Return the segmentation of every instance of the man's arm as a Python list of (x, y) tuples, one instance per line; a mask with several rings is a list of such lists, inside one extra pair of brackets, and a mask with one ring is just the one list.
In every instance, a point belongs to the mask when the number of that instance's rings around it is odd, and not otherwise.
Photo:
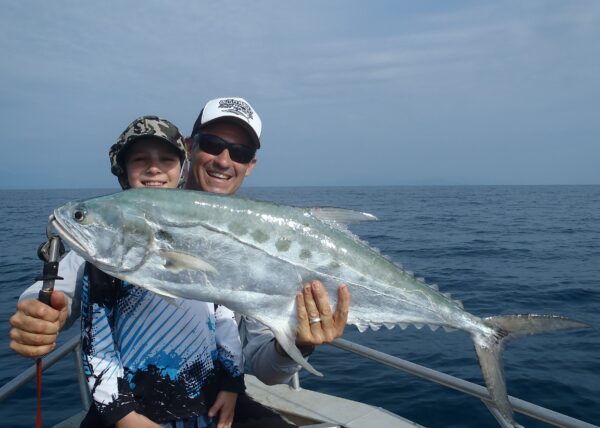
[(10, 334), (11, 340), (10, 347), (20, 355), (28, 357), (39, 357), (45, 355), (54, 348), (59, 331), (70, 326), (79, 316), (80, 308), (80, 289), (79, 285), (83, 276), (84, 260), (74, 252), (70, 252), (60, 261), (58, 275), (65, 279), (55, 281), (55, 291), (52, 296), (50, 307), (38, 301), (38, 294), (42, 287), (42, 282), (38, 281), (23, 292), (19, 300), (15, 314), (10, 319), (11, 329)]
[[(305, 285), (301, 294), (297, 296), (298, 323), (296, 344), (306, 357), (311, 353), (314, 346), (330, 342), (342, 335), (347, 319), (350, 301), (350, 296), (347, 288), (344, 284), (338, 288), (338, 300), (335, 312), (333, 312), (325, 289), (318, 280)], [(244, 348), (244, 355), (249, 366), (250, 372), (263, 382), (267, 384), (289, 383), (294, 374), (302, 367), (289, 357), (276, 341), (272, 332), (265, 326), (257, 321), (247, 317), (243, 317), (240, 326), (240, 334), (243, 338)], [(321, 318), (320, 323), (309, 324), (309, 318)]]

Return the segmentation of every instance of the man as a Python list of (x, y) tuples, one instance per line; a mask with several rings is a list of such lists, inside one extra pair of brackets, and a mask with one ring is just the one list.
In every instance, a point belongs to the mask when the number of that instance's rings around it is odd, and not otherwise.
[[(191, 156), (191, 167), (186, 185), (187, 189), (202, 190), (217, 193), (232, 194), (237, 191), (245, 179), (253, 170), (257, 162), (255, 154), (260, 147), (260, 138), (262, 126), (260, 118), (249, 104), (241, 98), (222, 98), (209, 101), (202, 110), (193, 127), (191, 136), (188, 140)], [(302, 352), (306, 355), (310, 354), (315, 345), (329, 342), (342, 335), (346, 322), (349, 303), (349, 294), (346, 286), (341, 286), (338, 292), (338, 303), (335, 312), (332, 312), (324, 286), (316, 281), (304, 286), (302, 292), (297, 297), (298, 317), (297, 344)], [(254, 375), (267, 384), (287, 383), (300, 368), (281, 348), (268, 328), (253, 320), (245, 318), (241, 321), (240, 334), (246, 341), (244, 348), (244, 355)], [(321, 321), (310, 323), (311, 319)]]
[[(260, 148), (261, 120), (252, 107), (242, 98), (221, 98), (209, 101), (202, 110), (194, 125), (191, 136), (187, 141), (191, 154), (191, 166), (186, 188), (228, 194), (234, 194), (258, 163), (254, 153)], [(32, 357), (43, 356), (54, 348), (58, 331), (71, 323), (79, 315), (78, 290), (69, 290), (69, 299), (60, 291), (62, 282), (80, 280), (82, 272), (75, 277), (56, 282), (56, 291), (52, 296), (51, 307), (35, 300), (42, 283), (36, 283), (22, 294), (15, 313), (11, 318), (11, 349), (22, 355)], [(338, 288), (338, 302), (335, 312), (331, 308), (325, 289), (318, 281), (305, 285), (296, 300), (298, 313), (297, 345), (305, 355), (310, 354), (314, 346), (329, 342), (342, 335), (347, 318), (350, 297), (346, 286)], [(243, 319), (240, 325), (240, 335), (245, 339), (244, 354), (252, 373), (266, 384), (286, 383), (301, 367), (287, 356), (267, 328), (253, 320)], [(71, 305), (70, 300), (78, 303)]]

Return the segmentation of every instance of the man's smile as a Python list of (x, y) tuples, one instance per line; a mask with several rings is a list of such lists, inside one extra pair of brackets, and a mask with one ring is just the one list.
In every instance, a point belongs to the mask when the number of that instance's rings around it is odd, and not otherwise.
[(210, 177), (223, 180), (229, 180), (231, 177), (232, 176), (221, 172), (220, 172), (212, 170), (207, 170), (207, 173)]

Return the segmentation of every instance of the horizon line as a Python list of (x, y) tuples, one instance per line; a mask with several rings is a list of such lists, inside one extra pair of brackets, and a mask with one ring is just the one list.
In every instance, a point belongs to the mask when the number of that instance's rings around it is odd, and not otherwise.
[[(361, 188), (384, 187), (569, 187), (600, 186), (600, 183), (554, 184), (416, 184), (364, 184), (360, 185), (352, 184), (335, 184), (313, 185), (253, 185), (243, 186), (240, 190), (259, 188)], [(123, 190), (117, 187), (92, 186), (88, 187), (46, 187), (42, 188), (22, 187), (0, 187), (0, 190), (5, 191), (13, 190), (18, 191), (24, 191), (29, 190), (33, 191), (54, 190), (104, 190), (113, 189), (117, 191)]]

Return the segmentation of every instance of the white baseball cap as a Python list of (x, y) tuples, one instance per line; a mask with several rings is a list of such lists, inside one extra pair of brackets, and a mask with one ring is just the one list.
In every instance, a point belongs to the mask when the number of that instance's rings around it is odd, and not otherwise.
[(261, 120), (257, 113), (247, 101), (242, 98), (236, 97), (229, 97), (225, 98), (219, 98), (208, 101), (200, 113), (193, 127), (192, 134), (193, 136), (202, 128), (208, 124), (222, 119), (235, 121), (247, 130), (255, 144), (256, 148), (260, 148), (260, 138), (262, 126)]

